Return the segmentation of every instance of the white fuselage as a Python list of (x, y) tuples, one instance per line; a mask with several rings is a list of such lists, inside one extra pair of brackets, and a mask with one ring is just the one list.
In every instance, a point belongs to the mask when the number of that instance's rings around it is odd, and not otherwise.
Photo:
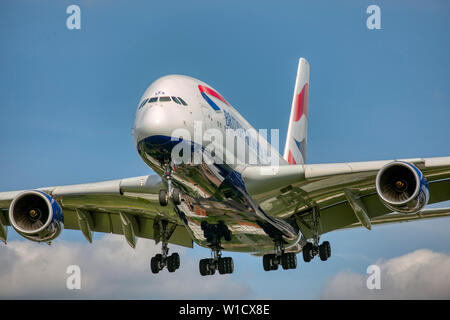
[[(134, 122), (133, 133), (135, 145), (143, 139), (153, 136), (161, 136), (177, 138), (181, 136), (186, 140), (193, 141), (205, 148), (214, 148), (216, 156), (234, 169), (243, 164), (285, 164), (286, 162), (280, 155), (278, 151), (267, 142), (267, 135), (271, 134), (270, 130), (265, 137), (257, 131), (214, 89), (206, 83), (187, 76), (179, 75), (169, 75), (158, 79), (149, 86), (143, 95), (139, 103)], [(160, 101), (162, 97), (169, 98), (169, 101)], [(180, 97), (187, 105), (181, 104)], [(221, 137), (222, 141), (216, 137), (217, 135)]]

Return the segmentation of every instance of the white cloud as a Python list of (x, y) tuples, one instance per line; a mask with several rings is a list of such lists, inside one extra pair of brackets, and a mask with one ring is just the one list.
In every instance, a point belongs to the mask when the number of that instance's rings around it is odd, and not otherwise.
[[(0, 298), (58, 299), (85, 298), (149, 299), (153, 298), (182, 299), (208, 298), (212, 299), (245, 298), (251, 294), (250, 289), (231, 276), (218, 275), (209, 277), (200, 277), (198, 269), (198, 260), (187, 257), (185, 248), (171, 246), (172, 250), (180, 253), (181, 261), (181, 268), (174, 273), (170, 273), (165, 269), (157, 275), (151, 273), (149, 265), (150, 257), (159, 252), (161, 246), (155, 246), (153, 240), (140, 239), (135, 250), (128, 246), (122, 236), (107, 235), (92, 244), (75, 242), (57, 241), (50, 246), (26, 241), (12, 241), (6, 246), (0, 244)], [(66, 285), (67, 276), (66, 270), (69, 265), (78, 265), (81, 269), (81, 290), (67, 290)]]
[(347, 271), (341, 272), (332, 279), (326, 283), (320, 298), (329, 299), (450, 299), (450, 256), (442, 253), (438, 253), (427, 249), (421, 249), (405, 255), (384, 261), (379, 261), (375, 264), (381, 268), (381, 290), (376, 289), (370, 290), (365, 285), (369, 274), (359, 274)]

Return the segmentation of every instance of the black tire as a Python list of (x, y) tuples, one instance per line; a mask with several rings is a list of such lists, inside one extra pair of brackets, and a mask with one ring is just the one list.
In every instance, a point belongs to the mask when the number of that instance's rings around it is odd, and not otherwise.
[(152, 273), (157, 274), (161, 270), (160, 265), (162, 260), (162, 256), (161, 254), (157, 254), (157, 255), (151, 258), (151, 260), (150, 264)]
[[(267, 267), (268, 269), (265, 271), (271, 271), (278, 270), (278, 263), (275, 263), (276, 255), (274, 254), (269, 254), (265, 255), (265, 256)], [(264, 263), (264, 256), (263, 258), (263, 265)]]
[(174, 272), (178, 269), (180, 265), (180, 261), (179, 254), (177, 253), (173, 253), (172, 255), (168, 257), (167, 266), (168, 271), (170, 272)]
[(302, 252), (304, 261), (308, 263), (309, 262), (312, 260), (313, 254), (312, 256), (312, 251), (313, 247), (311, 243), (308, 243), (303, 247)]
[(174, 252), (171, 256), (173, 260), (177, 270), (178, 268), (179, 270), (180, 264), (180, 258), (179, 254), (175, 252), (175, 254)]
[(273, 270), (271, 268), (271, 262), (270, 255), (267, 254), (263, 256), (263, 267), (265, 271), (269, 271)]
[(176, 205), (180, 205), (181, 203), (181, 193), (179, 189), (178, 188), (174, 188), (172, 194), (172, 198), (175, 204)]
[(231, 257), (226, 257), (224, 258), (220, 258), (218, 261), (218, 269), (220, 274), (229, 274), (233, 273), (234, 269), (234, 265), (233, 260)]
[(213, 263), (213, 259), (201, 259), (199, 263), (199, 269), (200, 273), (202, 276), (213, 275), (215, 272), (215, 268), (211, 268), (211, 267)]
[(326, 247), (327, 254), (327, 258), (330, 258), (331, 256), (331, 246), (329, 242), (328, 241), (324, 241), (323, 243)]
[(166, 190), (161, 189), (159, 192), (159, 202), (161, 206), (167, 206), (168, 202), (168, 195)]
[(216, 270), (215, 266), (214, 265), (214, 259), (208, 259), (207, 258), (208, 262), (209, 275), (214, 275)]
[(295, 269), (297, 266), (297, 261), (296, 254), (294, 253), (286, 253), (281, 256), (281, 260), (283, 269), (287, 270), (290, 269)]
[(327, 247), (325, 243), (322, 243), (319, 247), (319, 256), (322, 261), (326, 261), (328, 258), (328, 252)]
[(208, 269), (206, 265), (207, 264), (206, 260), (208, 259), (201, 259), (199, 262), (199, 270), (201, 275), (204, 276), (208, 275)]

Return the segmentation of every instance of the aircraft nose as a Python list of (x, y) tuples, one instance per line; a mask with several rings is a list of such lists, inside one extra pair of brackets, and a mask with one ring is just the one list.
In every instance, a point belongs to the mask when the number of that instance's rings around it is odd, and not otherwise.
[(184, 127), (183, 115), (175, 108), (177, 107), (167, 104), (163, 106), (157, 105), (151, 107), (147, 107), (141, 114), (137, 115), (134, 130), (134, 135), (136, 142), (149, 137), (159, 137), (164, 140), (171, 137), (173, 132), (175, 129)]

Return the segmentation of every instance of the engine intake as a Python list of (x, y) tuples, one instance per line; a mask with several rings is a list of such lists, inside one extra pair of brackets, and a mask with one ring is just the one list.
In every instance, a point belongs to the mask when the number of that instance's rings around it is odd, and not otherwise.
[(376, 189), (379, 196), (384, 205), (391, 210), (403, 213), (415, 213), (419, 211), (428, 203), (429, 197), (429, 192), (428, 183), (422, 172), (416, 167), (410, 163), (398, 161), (394, 161), (381, 168), (376, 177)]
[(52, 197), (45, 193), (40, 191), (31, 190), (23, 192), (17, 196), (11, 203), (9, 210), (9, 219), (12, 226), (19, 234), (27, 239), (38, 242), (47, 242), (53, 240), (60, 234), (63, 229), (63, 221), (64, 219), (61, 207)]

